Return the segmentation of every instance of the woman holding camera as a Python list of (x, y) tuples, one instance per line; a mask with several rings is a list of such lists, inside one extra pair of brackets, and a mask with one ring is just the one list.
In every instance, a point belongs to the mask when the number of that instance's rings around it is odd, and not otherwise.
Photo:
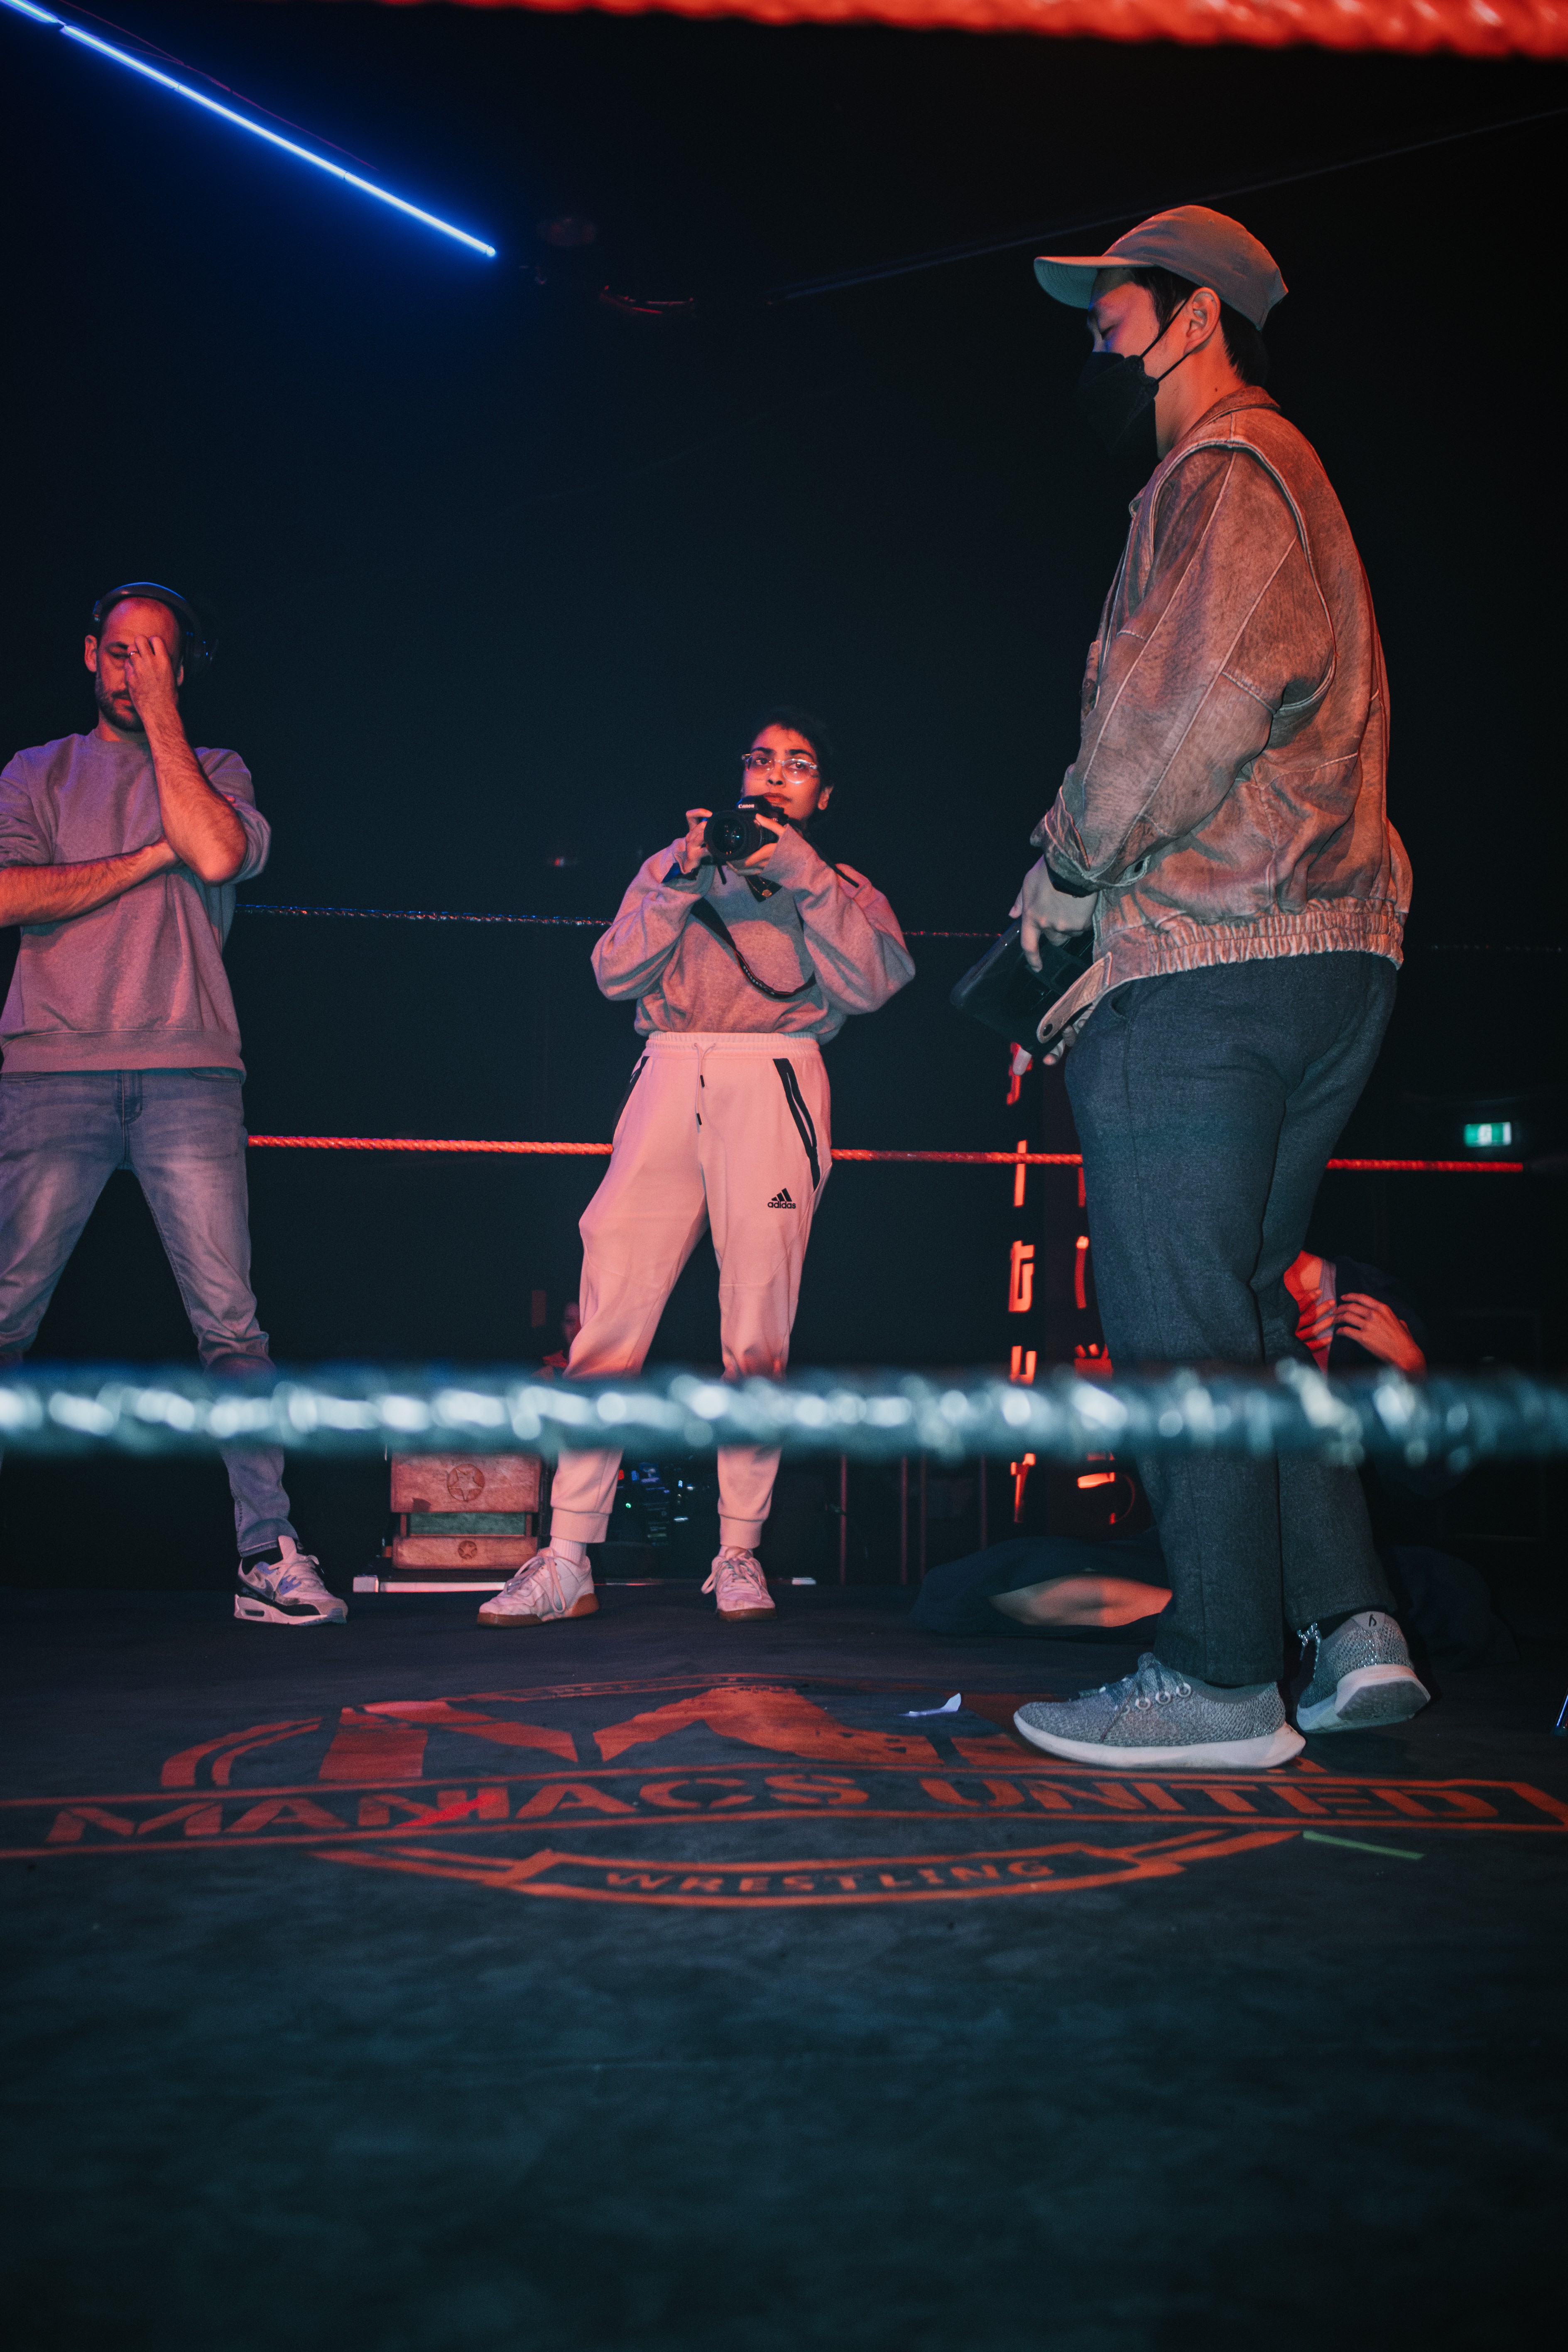
[[(833, 792), (825, 730), (807, 714), (787, 707), (767, 714), (743, 759), (744, 798), (736, 811), (688, 810), (686, 835), (645, 863), (593, 954), (595, 977), (605, 997), (637, 1000), (636, 1028), (647, 1040), (616, 1127), (609, 1170), (583, 1218), (582, 1326), (571, 1349), (569, 1377), (594, 1378), (639, 1371), (673, 1286), (703, 1233), (710, 1230), (718, 1263), (725, 1377), (784, 1373), (814, 1209), (830, 1169), (829, 1087), (819, 1048), (852, 1014), (873, 1012), (910, 981), (914, 968), (889, 903), (862, 875), (823, 860), (805, 830)], [(621, 1455), (611, 1449), (563, 1454), (554, 1473), (551, 1543), (479, 1612), (481, 1624), (531, 1627), (593, 1613), (598, 1606), (585, 1546), (605, 1538)], [(770, 1508), (777, 1450), (733, 1445), (718, 1452), (721, 1548), (706, 1586), (726, 1623), (762, 1619), (773, 1612), (756, 1549)]]

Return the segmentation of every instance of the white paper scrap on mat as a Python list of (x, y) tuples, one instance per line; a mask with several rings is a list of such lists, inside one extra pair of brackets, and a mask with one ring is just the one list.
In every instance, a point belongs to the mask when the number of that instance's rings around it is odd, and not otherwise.
[(962, 1694), (956, 1692), (941, 1706), (928, 1709), (904, 1711), (905, 1719), (951, 1715), (958, 1711), (962, 1704)]

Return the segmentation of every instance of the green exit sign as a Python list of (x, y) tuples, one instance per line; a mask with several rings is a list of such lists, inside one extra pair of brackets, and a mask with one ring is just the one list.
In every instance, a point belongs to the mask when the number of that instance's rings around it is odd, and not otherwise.
[(1505, 1120), (1473, 1123), (1466, 1123), (1464, 1129), (1464, 1141), (1468, 1148), (1506, 1147), (1512, 1144), (1512, 1123)]

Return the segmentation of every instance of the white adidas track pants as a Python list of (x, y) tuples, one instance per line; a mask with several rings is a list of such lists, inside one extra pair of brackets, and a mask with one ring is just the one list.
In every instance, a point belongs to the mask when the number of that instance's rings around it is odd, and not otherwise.
[[(727, 1378), (784, 1373), (814, 1209), (830, 1169), (828, 1080), (817, 1045), (807, 1040), (755, 1033), (658, 1033), (648, 1038), (616, 1130), (609, 1170), (580, 1223), (584, 1252), (580, 1303), (583, 1322), (570, 1356), (569, 1376), (591, 1378), (639, 1371), (672, 1288), (704, 1231), (710, 1229), (719, 1264), (723, 1366)], [(553, 1534), (582, 1542), (605, 1539), (621, 1453), (603, 1450), (564, 1453), (557, 1465), (552, 1492)], [(754, 1548), (768, 1515), (779, 1455), (776, 1449), (734, 1445), (718, 1452), (721, 1543)]]

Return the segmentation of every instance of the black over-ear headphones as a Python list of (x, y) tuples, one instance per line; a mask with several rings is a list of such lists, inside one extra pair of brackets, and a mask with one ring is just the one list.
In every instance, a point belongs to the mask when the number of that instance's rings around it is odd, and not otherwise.
[(181, 657), (186, 686), (191, 685), (211, 666), (216, 655), (216, 642), (197, 609), (188, 599), (163, 583), (149, 580), (135, 580), (115, 586), (100, 596), (92, 607), (89, 625), (91, 635), (100, 635), (103, 620), (121, 600), (140, 598), (162, 604), (173, 613), (180, 624), (183, 640)]

